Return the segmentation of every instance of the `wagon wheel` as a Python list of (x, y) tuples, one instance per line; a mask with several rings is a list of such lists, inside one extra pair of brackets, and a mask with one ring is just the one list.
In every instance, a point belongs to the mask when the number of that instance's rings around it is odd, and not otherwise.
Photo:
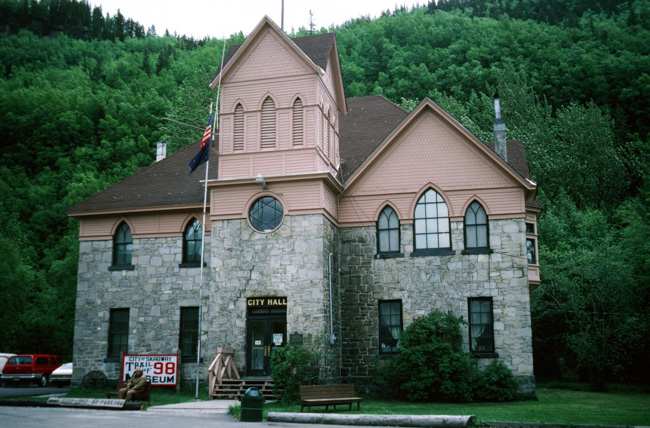
[(82, 384), (84, 388), (102, 388), (105, 386), (107, 379), (106, 375), (101, 371), (97, 370), (93, 370), (88, 373), (83, 377)]

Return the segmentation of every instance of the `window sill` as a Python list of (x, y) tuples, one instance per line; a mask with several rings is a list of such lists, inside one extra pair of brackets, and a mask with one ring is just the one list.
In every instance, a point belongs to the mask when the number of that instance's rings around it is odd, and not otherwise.
[(472, 356), (483, 359), (483, 358), (487, 359), (488, 358), (498, 358), (498, 354), (494, 352), (471, 352)]
[(121, 358), (119, 357), (106, 357), (103, 362), (106, 363), (119, 363), (121, 362)]
[(489, 248), (469, 248), (471, 249), (466, 249), (461, 251), (461, 254), (465, 255), (484, 254), (491, 254), (495, 251)]
[(410, 255), (411, 257), (428, 256), (442, 256), (455, 255), (456, 252), (448, 248), (441, 249), (420, 249), (413, 251)]
[(376, 260), (377, 259), (382, 259), (399, 258), (403, 258), (404, 256), (404, 254), (400, 253), (379, 253), (375, 255)]
[(396, 351), (395, 353), (379, 353), (379, 359), (388, 359), (392, 358), (397, 355)]
[[(179, 264), (179, 268), (199, 268), (200, 266), (200, 262), (186, 262)], [(205, 262), (204, 263), (204, 267), (206, 267), (207, 266)]]
[(109, 271), (115, 271), (130, 270), (134, 270), (134, 265), (130, 264), (121, 264), (119, 265), (113, 265), (108, 268)]

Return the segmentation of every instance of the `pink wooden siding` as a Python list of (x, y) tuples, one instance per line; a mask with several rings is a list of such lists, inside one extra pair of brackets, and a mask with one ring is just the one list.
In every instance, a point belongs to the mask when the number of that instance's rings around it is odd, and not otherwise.
[[(279, 182), (266, 181), (269, 187), (274, 193), (264, 192), (259, 184), (243, 184), (228, 186), (224, 185), (214, 188), (211, 192), (211, 200), (215, 202), (211, 203), (211, 220), (248, 218), (247, 209), (254, 201), (264, 196), (271, 196), (281, 201), (287, 215), (297, 215), (305, 213), (312, 213), (323, 212), (325, 193), (331, 193), (327, 196), (330, 204), (333, 199), (332, 191), (323, 191), (324, 185), (321, 180), (314, 179), (294, 182), (288, 180)], [(330, 209), (334, 211), (335, 207)]]
[(277, 150), (269, 152), (257, 153), (250, 153), (239, 155), (221, 155), (219, 159), (219, 176), (223, 179), (254, 177), (260, 174), (264, 176), (329, 171), (331, 170), (324, 158), (311, 148), (304, 148), (303, 149), (285, 150)]
[[(80, 230), (79, 237), (80, 241), (97, 240), (112, 240), (114, 230), (124, 219), (129, 224), (133, 238), (137, 239), (151, 237), (178, 237), (182, 236), (183, 232), (189, 218), (194, 216), (201, 221), (202, 217), (202, 210), (190, 212), (185, 211), (183, 212), (144, 213), (138, 214), (127, 213), (108, 216), (87, 217), (80, 219)], [(208, 221), (207, 231), (209, 232), (210, 228), (210, 224)]]
[(280, 39), (278, 35), (269, 30), (265, 30), (259, 36), (259, 42), (253, 47), (245, 58), (240, 58), (238, 65), (228, 76), (228, 80), (232, 82), (248, 81), (263, 78), (276, 78), (304, 74), (306, 69), (306, 64), (298, 59), (294, 53), (289, 51), (284, 42)]
[(448, 201), (452, 220), (461, 221), (464, 215), (463, 209), (471, 198), (476, 195), (486, 204), (486, 209), (491, 218), (506, 217), (521, 217), (525, 216), (524, 195), (522, 187), (504, 172), (503, 168), (484, 155), (474, 142), (470, 141), (440, 117), (429, 111), (424, 112), (402, 131), (351, 185), (340, 199), (339, 220), (342, 225), (373, 224), (379, 206), (388, 199), (398, 208), (401, 214), (400, 220), (412, 220), (417, 194), (431, 182)]

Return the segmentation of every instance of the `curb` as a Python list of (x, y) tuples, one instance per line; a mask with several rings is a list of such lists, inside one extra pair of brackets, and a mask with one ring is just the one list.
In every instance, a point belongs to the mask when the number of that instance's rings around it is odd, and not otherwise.
[(419, 415), (415, 416), (409, 415), (370, 415), (366, 414), (356, 415), (348, 415), (324, 413), (292, 413), (270, 412), (267, 416), (268, 422), (308, 423), (338, 425), (353, 425), (419, 427), (460, 428), (466, 428), (474, 416), (470, 415), (459, 416), (455, 415)]

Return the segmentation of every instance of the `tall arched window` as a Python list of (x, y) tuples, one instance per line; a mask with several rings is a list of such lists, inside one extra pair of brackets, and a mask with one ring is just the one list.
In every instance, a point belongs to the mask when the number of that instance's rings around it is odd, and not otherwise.
[(388, 205), (380, 214), (377, 223), (377, 230), (378, 252), (382, 254), (391, 253), (399, 253), (400, 249), (400, 245), (399, 220), (397, 215), (393, 209)]
[(122, 222), (117, 231), (114, 237), (113, 254), (113, 266), (130, 266), (132, 262), (132, 238), (131, 231), (126, 222)]
[(234, 120), (234, 126), (233, 130), (234, 134), (233, 145), (233, 149), (236, 151), (240, 151), (244, 150), (244, 110), (241, 104), (237, 104), (235, 109)]
[(197, 219), (193, 219), (188, 225), (184, 233), (183, 252), (183, 262), (185, 263), (200, 264), (201, 256), (202, 232), (202, 228), (200, 223)]
[(274, 148), (276, 143), (276, 110), (274, 101), (271, 97), (267, 97), (262, 104), (261, 119), (261, 148), (264, 149)]
[(303, 117), (303, 104), (301, 99), (297, 98), (293, 104), (293, 145), (296, 146), (303, 145), (303, 134), (304, 130), (303, 125), (304, 122)]
[(468, 251), (485, 251), (489, 250), (488, 235), (488, 224), (486, 212), (479, 202), (475, 201), (470, 204), (467, 210), (465, 217), (465, 249)]
[(448, 207), (442, 196), (432, 189), (428, 189), (421, 197), (415, 207), (415, 223), (414, 227), (415, 237), (415, 250), (451, 250), (450, 223)]

